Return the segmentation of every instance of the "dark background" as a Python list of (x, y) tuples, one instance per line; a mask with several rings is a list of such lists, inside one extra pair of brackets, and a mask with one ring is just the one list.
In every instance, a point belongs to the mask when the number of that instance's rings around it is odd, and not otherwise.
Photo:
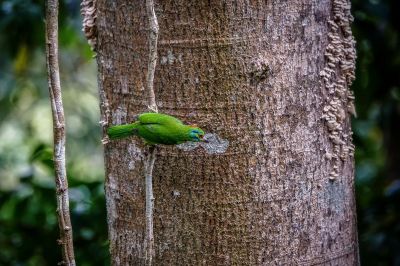
[[(0, 0), (0, 265), (56, 265), (61, 259), (60, 249), (56, 242), (58, 231), (52, 161), (52, 124), (50, 106), (48, 98), (44, 50), (43, 0)], [(358, 117), (353, 120), (356, 167), (356, 185), (360, 254), (362, 265), (400, 265), (400, 80), (400, 6), (398, 0), (353, 0), (352, 9), (354, 17), (353, 32), (357, 41), (357, 78), (352, 87), (355, 93)], [(79, 265), (109, 265), (105, 201), (102, 181), (104, 177), (100, 135), (96, 72), (95, 60), (81, 32), (81, 19), (79, 15), (79, 0), (62, 0), (60, 8), (60, 53), (61, 75), (67, 126), (67, 166), (70, 188), (71, 210), (76, 258)]]

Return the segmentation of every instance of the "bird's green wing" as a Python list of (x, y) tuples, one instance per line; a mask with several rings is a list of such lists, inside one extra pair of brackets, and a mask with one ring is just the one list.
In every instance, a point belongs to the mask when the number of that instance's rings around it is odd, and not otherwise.
[(182, 138), (181, 133), (176, 126), (172, 126), (159, 124), (153, 124), (140, 124), (138, 127), (138, 135), (144, 139), (145, 139), (147, 143), (152, 144), (177, 144), (180, 140)]
[(156, 113), (143, 113), (138, 116), (138, 119), (141, 124), (158, 124), (162, 125), (179, 124), (184, 124), (180, 120), (172, 116), (164, 114)]
[(169, 145), (176, 144), (182, 142), (186, 140), (186, 132), (182, 129), (186, 127), (179, 119), (165, 114), (155, 113), (143, 113), (138, 116), (138, 121), (139, 125), (137, 126), (138, 130), (138, 135), (146, 140), (147, 143), (158, 144), (165, 144)]

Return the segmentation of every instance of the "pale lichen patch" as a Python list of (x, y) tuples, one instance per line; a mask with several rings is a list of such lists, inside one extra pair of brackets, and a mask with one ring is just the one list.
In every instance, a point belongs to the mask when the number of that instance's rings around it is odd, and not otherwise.
[(174, 190), (172, 192), (173, 197), (176, 198), (181, 196), (181, 195), (180, 191)]
[(126, 122), (127, 108), (124, 106), (119, 106), (116, 110), (112, 115), (112, 122), (115, 124), (122, 124)]
[(128, 167), (128, 169), (132, 171), (133, 170), (136, 168), (136, 163), (142, 161), (144, 158), (143, 154), (143, 150), (138, 147), (134, 142), (131, 142), (128, 147), (127, 152), (129, 160)]
[(196, 149), (198, 146), (199, 148), (199, 143), (195, 142), (189, 142), (191, 141), (183, 143), (182, 144), (176, 145), (176, 147), (184, 151), (190, 151)]
[(187, 142), (177, 145), (178, 148), (183, 150), (186, 151), (190, 151), (195, 149), (200, 146), (201, 147), (209, 154), (219, 154), (223, 153), (228, 149), (229, 145), (229, 141), (225, 139), (220, 138), (217, 134), (209, 133), (208, 133), (204, 135), (204, 140), (206, 140), (206, 142)]
[(161, 56), (160, 63), (162, 65), (168, 64), (171, 65), (175, 63), (176, 62), (182, 62), (182, 56), (180, 53), (177, 57), (173, 54), (172, 50), (168, 50), (167, 53), (167, 55), (163, 56)]
[(209, 154), (219, 154), (223, 153), (228, 149), (229, 145), (229, 141), (225, 139), (220, 138), (217, 134), (216, 134), (209, 133), (205, 134), (204, 139), (208, 142), (200, 142), (200, 146), (204, 148), (205, 151)]

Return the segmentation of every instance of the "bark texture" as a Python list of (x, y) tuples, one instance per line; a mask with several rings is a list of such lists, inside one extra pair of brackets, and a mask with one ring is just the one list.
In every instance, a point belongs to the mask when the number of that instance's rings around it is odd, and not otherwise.
[(75, 261), (73, 243), (73, 235), (69, 209), (68, 181), (67, 178), (65, 158), (65, 145), (66, 141), (64, 112), (62, 100), (58, 56), (58, 11), (59, 5), (58, 0), (48, 0), (45, 2), (46, 8), (46, 18), (45, 22), (46, 34), (46, 61), (48, 80), (49, 96), (51, 104), (53, 123), (54, 144), (53, 151), (53, 155), (55, 174), (56, 193), (57, 205), (57, 216), (60, 233), (60, 238), (57, 242), (61, 246), (63, 259), (60, 264), (71, 266), (76, 266)]
[[(154, 265), (358, 265), (358, 254), (354, 194), (354, 165), (351, 142), (350, 115), (352, 111), (352, 97), (348, 91), (354, 68), (354, 43), (348, 27), (351, 20), (348, 1), (337, 0), (289, 1), (208, 1), (161, 0), (154, 3), (160, 29), (154, 88), (159, 111), (173, 115), (188, 123), (196, 123), (207, 131), (215, 133), (231, 143), (225, 154), (207, 154), (201, 148), (187, 152), (163, 145), (157, 149), (153, 175), (154, 201)], [(106, 126), (134, 121), (135, 115), (147, 110), (146, 78), (148, 51), (147, 39), (149, 27), (144, 1), (96, 1), (96, 30), (102, 122)], [(145, 261), (145, 198), (144, 169), (147, 149), (139, 139), (133, 138), (105, 143), (106, 191), (111, 254), (113, 265), (143, 265)]]

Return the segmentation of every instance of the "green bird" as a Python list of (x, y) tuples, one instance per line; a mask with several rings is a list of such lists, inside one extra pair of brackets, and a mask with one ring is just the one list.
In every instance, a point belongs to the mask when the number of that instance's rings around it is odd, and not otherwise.
[(146, 144), (153, 145), (157, 144), (172, 145), (179, 144), (188, 141), (196, 142), (203, 141), (204, 131), (195, 125), (186, 125), (178, 119), (169, 115), (158, 113), (143, 113), (138, 116), (138, 121), (130, 124), (112, 126), (108, 128), (107, 133), (110, 139), (117, 139), (127, 137), (132, 135), (136, 135), (141, 137), (145, 140)]

